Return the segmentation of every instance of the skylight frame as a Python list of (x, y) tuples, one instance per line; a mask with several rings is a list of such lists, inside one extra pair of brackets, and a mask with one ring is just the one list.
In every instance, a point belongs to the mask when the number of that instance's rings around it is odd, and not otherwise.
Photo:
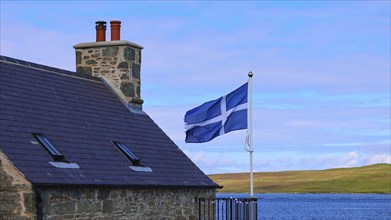
[(140, 159), (124, 144), (120, 142), (116, 141), (112, 141), (113, 144), (120, 150), (122, 154), (126, 157), (132, 162), (133, 166), (141, 166), (140, 161)]
[(55, 162), (65, 162), (65, 160), (64, 156), (46, 136), (42, 134), (38, 133), (33, 133), (33, 135), (38, 141), (48, 152), (53, 158)]

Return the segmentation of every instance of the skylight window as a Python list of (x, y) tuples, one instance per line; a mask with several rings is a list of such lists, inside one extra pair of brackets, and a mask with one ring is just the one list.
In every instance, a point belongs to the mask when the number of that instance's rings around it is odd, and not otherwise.
[(33, 134), (35, 138), (39, 141), (42, 146), (46, 149), (56, 162), (65, 162), (64, 156), (50, 141), (47, 137), (42, 134)]
[(129, 159), (132, 162), (133, 166), (140, 166), (140, 160), (127, 146), (122, 143), (114, 141), (113, 140), (113, 144)]

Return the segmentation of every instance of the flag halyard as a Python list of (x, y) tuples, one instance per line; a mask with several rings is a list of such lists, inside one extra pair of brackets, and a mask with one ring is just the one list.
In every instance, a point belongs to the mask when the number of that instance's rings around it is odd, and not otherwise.
[(216, 137), (235, 130), (247, 129), (247, 103), (248, 83), (246, 83), (232, 92), (215, 100), (210, 101), (188, 111), (185, 116), (186, 143), (201, 143), (210, 141)]

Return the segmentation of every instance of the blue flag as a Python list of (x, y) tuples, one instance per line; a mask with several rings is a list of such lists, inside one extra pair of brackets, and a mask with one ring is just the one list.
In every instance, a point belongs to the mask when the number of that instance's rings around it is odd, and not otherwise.
[(186, 132), (186, 143), (200, 143), (207, 142), (218, 136), (235, 130), (246, 129), (247, 127), (247, 103), (248, 82), (229, 94), (208, 102), (186, 112), (184, 120)]

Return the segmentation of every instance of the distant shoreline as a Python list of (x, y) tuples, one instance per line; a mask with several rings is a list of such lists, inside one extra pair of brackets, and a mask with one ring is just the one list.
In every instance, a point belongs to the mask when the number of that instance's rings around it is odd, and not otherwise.
[[(367, 166), (350, 168), (341, 168), (322, 170), (294, 171), (270, 172), (260, 172), (254, 173), (254, 193), (269, 194), (279, 193), (290, 194), (391, 194), (391, 164), (376, 164)], [(209, 175), (209, 177), (221, 186), (225, 186), (218, 193), (248, 193), (249, 189), (249, 173), (232, 173), (230, 174), (217, 174)]]

